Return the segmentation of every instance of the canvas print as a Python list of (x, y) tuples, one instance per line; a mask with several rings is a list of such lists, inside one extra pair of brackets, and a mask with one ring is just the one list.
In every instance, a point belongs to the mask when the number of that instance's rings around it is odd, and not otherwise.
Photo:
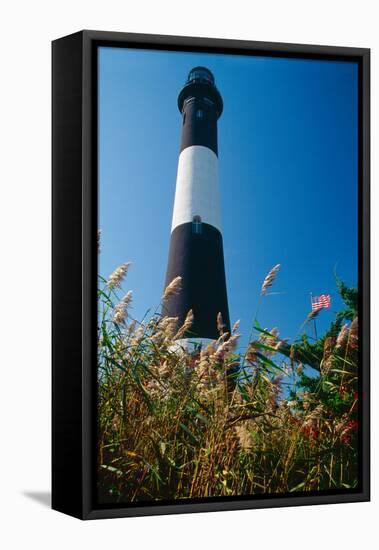
[(136, 504), (350, 492), (360, 489), (360, 391), (358, 289), (358, 66), (356, 62), (198, 52), (151, 50), (104, 46), (98, 48), (98, 224), (97, 457), (96, 493), (99, 506)]

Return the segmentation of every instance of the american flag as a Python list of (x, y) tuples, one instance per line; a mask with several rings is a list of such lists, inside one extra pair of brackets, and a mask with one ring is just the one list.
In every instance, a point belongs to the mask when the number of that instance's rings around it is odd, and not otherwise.
[(312, 311), (324, 308), (328, 309), (330, 307), (331, 301), (331, 296), (328, 294), (323, 294), (319, 296), (311, 296), (311, 301)]

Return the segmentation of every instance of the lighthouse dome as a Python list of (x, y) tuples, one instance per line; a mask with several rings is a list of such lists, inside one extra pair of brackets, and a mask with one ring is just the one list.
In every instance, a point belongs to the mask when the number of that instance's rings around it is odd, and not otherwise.
[(193, 68), (189, 73), (187, 82), (196, 81), (205, 81), (213, 85), (215, 84), (215, 80), (213, 75), (211, 71), (205, 67), (201, 66), (196, 66), (198, 67)]
[(178, 99), (178, 108), (183, 114), (183, 107), (184, 103), (195, 98), (202, 100), (206, 99), (214, 104), (217, 116), (217, 118), (220, 117), (223, 110), (223, 103), (222, 98), (215, 84), (215, 79), (211, 71), (205, 67), (201, 66), (197, 66), (192, 68), (188, 75), (187, 80), (179, 94)]

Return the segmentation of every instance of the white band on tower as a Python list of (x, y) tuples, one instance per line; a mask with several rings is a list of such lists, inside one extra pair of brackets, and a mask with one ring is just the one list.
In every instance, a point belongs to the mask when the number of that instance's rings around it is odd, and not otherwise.
[(172, 226), (171, 231), (181, 224), (192, 222), (195, 216), (200, 216), (201, 222), (211, 225), (220, 231), (221, 229), (219, 184), (218, 179), (218, 157), (210, 148), (199, 145), (193, 145), (182, 150), (179, 157), (173, 215)]

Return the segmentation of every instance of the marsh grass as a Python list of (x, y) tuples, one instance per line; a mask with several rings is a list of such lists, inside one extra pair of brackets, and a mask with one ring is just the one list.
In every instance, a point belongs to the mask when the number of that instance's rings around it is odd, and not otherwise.
[[(257, 321), (245, 353), (236, 353), (239, 336), (237, 320), (230, 335), (224, 332), (221, 316), (215, 319), (221, 337), (202, 349), (183, 349), (177, 343), (178, 337), (186, 332), (192, 321), (192, 311), (188, 314), (185, 327), (178, 327), (176, 318), (165, 317), (157, 312), (142, 322), (135, 321), (130, 314), (131, 293), (127, 293), (123, 298), (117, 294), (130, 264), (124, 264), (106, 280), (100, 277), (98, 293), (98, 500), (102, 503), (132, 502), (263, 494), (273, 494), (353, 488), (357, 486), (358, 384), (357, 357), (357, 317), (334, 337), (326, 338), (312, 360), (318, 375), (309, 379), (304, 373), (304, 350), (300, 344), (281, 340), (277, 330), (264, 330)], [(180, 280), (175, 280), (164, 293), (180, 292)], [(265, 291), (273, 283), (278, 269), (277, 265), (273, 276), (266, 278)]]

